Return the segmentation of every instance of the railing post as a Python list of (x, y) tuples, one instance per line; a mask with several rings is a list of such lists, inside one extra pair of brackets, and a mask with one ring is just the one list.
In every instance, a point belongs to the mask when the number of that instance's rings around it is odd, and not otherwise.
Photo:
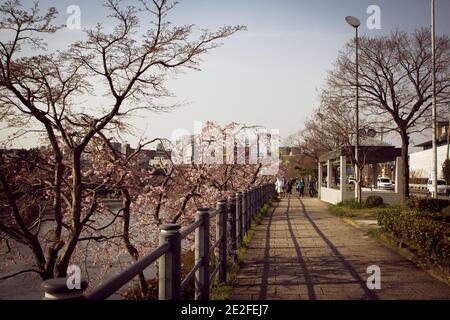
[(250, 228), (254, 213), (254, 188), (250, 187), (248, 189), (248, 203), (249, 201), (248, 209), (249, 215), (248, 213), (247, 220), (247, 226), (246, 230), (247, 232)]
[(55, 278), (44, 281), (41, 285), (44, 290), (44, 300), (85, 300), (84, 292), (88, 286), (88, 282), (85, 280), (81, 280), (80, 283), (79, 289), (76, 288), (70, 289), (66, 278)]
[(259, 186), (255, 187), (254, 188), (254, 206), (253, 219), (255, 218), (257, 213), (259, 209)]
[(255, 189), (255, 217), (260, 208), (260, 186), (257, 186)]
[(249, 224), (251, 227), (251, 223), (256, 215), (257, 209), (257, 191), (256, 187), (252, 187), (252, 200), (253, 198), (252, 205), (252, 216), (250, 220)]
[(226, 282), (227, 266), (227, 237), (226, 239), (227, 231), (227, 204), (226, 200), (222, 200), (217, 203), (217, 210), (219, 210), (219, 214), (216, 219), (216, 241), (221, 241), (216, 250), (216, 254), (218, 262), (219, 272), (218, 274), (219, 280), (222, 283)]
[(263, 197), (263, 187), (261, 184), (259, 187), (259, 207), (258, 211), (260, 211), (264, 204)]
[(240, 226), (241, 224), (240, 243), (242, 243), (244, 234), (246, 233), (246, 226), (248, 211), (248, 191), (246, 190), (245, 189), (242, 193), (242, 200), (241, 217)]
[(265, 204), (266, 200), (265, 198), (265, 194), (266, 186), (264, 185), (262, 185), (261, 188), (262, 203), (261, 207)]
[(234, 194), (229, 198), (229, 229), (230, 237), (231, 253), (233, 262), (237, 262), (237, 247), (238, 249), (237, 240), (237, 236), (236, 231), (237, 233), (236, 210), (236, 204), (237, 200)]
[[(272, 186), (272, 184), (269, 184), (267, 187), (267, 201), (272, 195), (272, 191), (273, 191), (275, 190), (271, 190)], [(273, 187), (274, 189), (274, 186)]]
[(259, 209), (259, 186), (256, 186), (254, 189), (255, 204), (254, 211), (254, 217), (256, 217), (256, 215)]
[(248, 206), (247, 225), (247, 231), (250, 230), (250, 227), (252, 223), (253, 213), (253, 190), (251, 186), (250, 188), (249, 186), (247, 195), (248, 199)]
[(195, 274), (195, 300), (209, 300), (209, 276), (210, 278), (209, 269), (209, 208), (202, 208), (197, 210), (196, 217), (196, 221), (201, 220), (202, 222), (200, 226), (196, 229), (195, 234), (195, 263), (201, 263), (201, 265)]
[(240, 192), (236, 192), (236, 233), (237, 243), (238, 249), (242, 243), (243, 233), (243, 223), (244, 207), (245, 203), (244, 194)]
[(179, 300), (181, 295), (181, 290), (180, 286), (181, 282), (181, 241), (180, 230), (181, 226), (178, 224), (162, 224), (159, 236), (159, 244), (162, 245), (166, 243), (170, 243), (170, 247), (169, 251), (159, 258), (159, 300)]
[(228, 219), (228, 223), (230, 235), (230, 248), (231, 246), (230, 254), (233, 261), (233, 263), (237, 262), (237, 250), (238, 246), (237, 242), (236, 213), (236, 197), (233, 193), (229, 199), (229, 203), (228, 212), (229, 212)]

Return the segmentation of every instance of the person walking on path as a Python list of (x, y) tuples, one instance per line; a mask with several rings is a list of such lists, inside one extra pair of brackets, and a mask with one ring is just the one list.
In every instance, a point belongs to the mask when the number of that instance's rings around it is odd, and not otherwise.
[(309, 182), (309, 187), (308, 185), (309, 191), (309, 193), (311, 198), (315, 196), (315, 183), (314, 179), (310, 179)]
[(304, 197), (304, 187), (305, 187), (303, 179), (301, 178), (298, 183), (299, 196), (302, 198)]
[(280, 177), (278, 177), (275, 184), (276, 192), (277, 192), (279, 197), (282, 198), (283, 196), (284, 182), (282, 178)]
[(289, 180), (287, 179), (285, 183), (285, 190), (287, 194), (291, 194), (292, 188), (292, 184), (291, 180)]
[(289, 188), (288, 190), (289, 194), (292, 194), (292, 189), (295, 182), (295, 180), (290, 180), (289, 183)]

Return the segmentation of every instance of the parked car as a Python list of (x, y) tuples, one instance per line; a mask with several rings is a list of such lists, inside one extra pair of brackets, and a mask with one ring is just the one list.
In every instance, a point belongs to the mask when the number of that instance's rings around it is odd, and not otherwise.
[(389, 178), (385, 177), (381, 177), (377, 179), (377, 187), (378, 189), (391, 190), (395, 188), (394, 184), (392, 182)]
[[(450, 185), (449, 187), (444, 179), (437, 179), (437, 184), (438, 194), (445, 195), (447, 195), (447, 197), (450, 193)], [(428, 193), (431, 194), (432, 194), (433, 190), (432, 181), (433, 180), (429, 179), (427, 185)]]

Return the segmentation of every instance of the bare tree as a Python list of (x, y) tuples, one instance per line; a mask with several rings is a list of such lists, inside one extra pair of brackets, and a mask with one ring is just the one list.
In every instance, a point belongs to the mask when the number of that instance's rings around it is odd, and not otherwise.
[[(403, 32), (397, 31), (388, 36), (370, 38), (361, 36), (360, 43), (360, 61), (359, 65), (361, 101), (361, 108), (365, 110), (366, 120), (374, 126), (384, 127), (384, 131), (395, 131), (400, 135), (402, 143), (402, 157), (404, 164), (402, 175), (405, 185), (409, 186), (409, 167), (408, 158), (409, 136), (412, 132), (422, 131), (430, 126), (430, 108), (432, 104), (431, 75), (432, 68), (431, 57), (431, 36), (429, 30), (421, 29), (410, 34)], [(354, 79), (356, 70), (354, 63), (355, 41), (348, 43), (337, 59), (334, 70), (330, 72), (326, 90), (326, 94), (331, 97), (337, 97), (344, 103), (353, 105), (355, 85)], [(450, 90), (450, 44), (448, 36), (442, 36), (437, 39), (436, 71), (437, 75), (437, 100), (440, 108), (449, 102)], [(405, 198), (409, 196), (409, 190), (406, 186), (404, 194)]]
[[(65, 276), (67, 267), (83, 233), (98, 210), (98, 195), (88, 188), (82, 164), (84, 153), (96, 135), (122, 129), (126, 124), (127, 117), (140, 110), (162, 110), (159, 98), (171, 95), (164, 84), (167, 75), (187, 68), (198, 69), (199, 56), (218, 46), (220, 40), (245, 28), (241, 26), (226, 26), (215, 32), (204, 31), (195, 39), (194, 35), (196, 31), (193, 26), (173, 26), (167, 19), (167, 13), (175, 6), (165, 0), (139, 1), (137, 6), (123, 7), (120, 0), (107, 0), (105, 5), (115, 26), (110, 33), (100, 24), (86, 32), (87, 40), (75, 42), (67, 52), (30, 55), (26, 48), (41, 49), (47, 47), (39, 35), (56, 33), (60, 27), (53, 24), (58, 12), (53, 7), (41, 14), (37, 3), (29, 9), (24, 9), (19, 0), (9, 0), (0, 5), (0, 29), (8, 38), (0, 42), (0, 88), (1, 120), (23, 130), (41, 130), (51, 146), (49, 161), (52, 178), (44, 181), (51, 186), (52, 212), (54, 216), (54, 226), (49, 244), (44, 246), (37, 233), (31, 231), (26, 223), (8, 179), (2, 174), (1, 183), (12, 211), (13, 221), (8, 225), (3, 219), (0, 223), (0, 230), (8, 237), (29, 247), (34, 254), (36, 266), (32, 271), (38, 272), (43, 279)], [(80, 100), (86, 97), (105, 96), (105, 107), (101, 107), (89, 100), (80, 107)], [(140, 23), (138, 15), (143, 11), (147, 27)], [(142, 37), (138, 37), (138, 31), (146, 30)]]

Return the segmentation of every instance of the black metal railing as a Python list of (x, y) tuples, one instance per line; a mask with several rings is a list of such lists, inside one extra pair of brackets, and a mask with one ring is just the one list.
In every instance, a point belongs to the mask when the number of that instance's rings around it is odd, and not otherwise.
[[(180, 299), (183, 288), (194, 279), (196, 300), (208, 300), (210, 295), (210, 288), (216, 277), (219, 283), (226, 282), (228, 259), (236, 264), (238, 250), (257, 213), (269, 199), (275, 190), (273, 184), (266, 184), (238, 192), (227, 199), (218, 201), (214, 212), (207, 208), (199, 208), (196, 213), (195, 222), (182, 229), (179, 224), (165, 224), (160, 227), (159, 246), (141, 258), (119, 274), (98, 287), (88, 294), (84, 294), (87, 284), (83, 284), (81, 289), (77, 291), (70, 290), (66, 284), (65, 279), (52, 279), (44, 282), (45, 294), (46, 299), (78, 299), (101, 300), (107, 299), (136, 277), (139, 273), (157, 261), (159, 265), (158, 272), (158, 296), (160, 300), (176, 300)], [(181, 278), (181, 257), (182, 253), (181, 244), (182, 240), (188, 236), (195, 231), (195, 259), (194, 266), (182, 280)], [(210, 221), (215, 218), (215, 242), (210, 244)], [(215, 260), (215, 269), (210, 272), (211, 263), (210, 258), (210, 252), (214, 252)]]

